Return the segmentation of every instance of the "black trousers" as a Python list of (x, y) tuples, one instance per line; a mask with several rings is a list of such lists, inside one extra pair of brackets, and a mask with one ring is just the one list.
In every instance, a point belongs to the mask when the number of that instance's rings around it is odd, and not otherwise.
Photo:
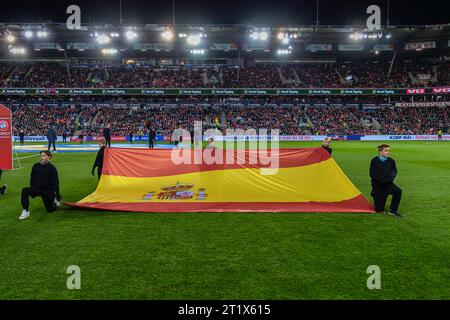
[(29, 187), (27, 188), (23, 188), (22, 191), (21, 198), (21, 202), (23, 209), (28, 210), (29, 208), (29, 197), (34, 198), (38, 196), (40, 196), (42, 199), (47, 212), (52, 212), (56, 210), (57, 208), (54, 203), (55, 197), (55, 193), (51, 191), (45, 190), (39, 188), (33, 187)]
[(53, 145), (53, 151), (56, 151), (56, 146), (54, 141), (52, 142), (49, 141), (48, 144), (48, 150), (50, 150), (52, 145)]
[(397, 211), (401, 200), (402, 194), (402, 190), (393, 183), (383, 188), (374, 188), (371, 193), (374, 200), (375, 210), (378, 212), (384, 212), (387, 199), (389, 195), (392, 195), (392, 198), (390, 206), (390, 211)]
[(98, 180), (100, 180), (102, 173), (102, 166), (98, 166), (97, 169)]
[(105, 138), (106, 142), (106, 146), (109, 147), (111, 147), (111, 138), (107, 139), (108, 138)]
[(149, 148), (153, 149), (154, 147), (154, 143), (153, 139), (150, 138), (149, 141)]

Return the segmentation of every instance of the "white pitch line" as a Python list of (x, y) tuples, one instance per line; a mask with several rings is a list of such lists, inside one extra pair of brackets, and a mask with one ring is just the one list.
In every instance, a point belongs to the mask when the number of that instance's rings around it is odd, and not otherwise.
[(32, 157), (39, 156), (41, 155), (39, 154), (35, 154), (33, 155), (26, 156), (15, 158), (16, 159), (20, 159), (18, 160)]

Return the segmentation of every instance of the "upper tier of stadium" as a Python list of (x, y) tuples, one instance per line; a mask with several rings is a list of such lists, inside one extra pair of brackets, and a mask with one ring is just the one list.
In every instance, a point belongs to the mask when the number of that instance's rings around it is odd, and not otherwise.
[(446, 86), (450, 84), (450, 63), (443, 56), (418, 59), (406, 59), (397, 61), (391, 65), (390, 61), (377, 59), (363, 60), (342, 60), (330, 62), (278, 63), (257, 63), (248, 59), (245, 66), (216, 65), (158, 66), (135, 64), (90, 63), (68, 64), (60, 62), (0, 62), (0, 86), (12, 88), (174, 88), (350, 88), (398, 88)]
[(65, 23), (18, 23), (0, 24), (0, 86), (4, 88), (240, 88), (394, 88), (444, 86), (449, 85), (450, 24), (422, 26), (382, 26), (380, 30), (369, 31), (363, 25), (340, 26), (259, 26), (249, 24), (231, 25), (105, 25), (84, 24), (80, 30), (69, 30)]

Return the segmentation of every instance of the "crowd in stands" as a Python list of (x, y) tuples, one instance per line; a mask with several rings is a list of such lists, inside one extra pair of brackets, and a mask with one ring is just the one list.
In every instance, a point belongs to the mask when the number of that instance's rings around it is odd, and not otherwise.
[[(195, 121), (201, 121), (205, 129), (215, 127), (222, 129), (279, 129), (282, 135), (316, 134), (427, 134), (441, 130), (449, 132), (449, 107), (396, 107), (395, 102), (413, 102), (449, 101), (448, 95), (404, 96), (381, 96), (242, 96), (238, 97), (212, 96), (171, 97), (167, 96), (130, 97), (126, 96), (76, 96), (66, 97), (32, 96), (14, 97), (0, 96), (0, 102), (13, 108), (15, 134), (22, 130), (28, 135), (45, 135), (49, 126), (53, 126), (59, 136), (64, 132), (70, 134), (100, 135), (105, 126), (109, 124), (114, 135), (121, 136), (131, 133), (146, 132), (144, 121), (150, 120), (154, 129), (160, 133), (167, 134), (180, 127), (191, 130)], [(292, 88), (401, 87), (450, 86), (450, 61), (441, 58), (433, 60), (395, 60), (391, 67), (390, 61), (364, 60), (286, 64), (248, 62), (245, 67), (220, 65), (204, 66), (152, 66), (148, 65), (78, 64), (55, 62), (0, 62), (0, 87), (17, 87), (140, 88), (146, 87), (167, 88), (173, 87), (188, 88), (214, 87), (221, 88)]]
[[(400, 107), (392, 103), (387, 103), (383, 97), (337, 97), (332, 99), (316, 97), (307, 98), (281, 97), (233, 98), (148, 98), (146, 103), (133, 97), (133, 104), (126, 103), (125, 98), (118, 98), (108, 103), (97, 97), (101, 101), (97, 106), (92, 103), (73, 101), (60, 101), (33, 103), (23, 100), (0, 102), (12, 107), (13, 114), (14, 134), (18, 134), (20, 130), (24, 130), (25, 135), (45, 135), (49, 127), (53, 126), (59, 136), (65, 131), (70, 135), (76, 135), (81, 132), (86, 135), (101, 135), (103, 128), (109, 124), (113, 135), (120, 136), (141, 132), (146, 134), (145, 121), (149, 120), (153, 129), (162, 134), (168, 134), (180, 127), (191, 131), (195, 121), (201, 121), (204, 129), (216, 127), (220, 129), (279, 129), (282, 135), (318, 134), (323, 135), (372, 134), (434, 134), (439, 130), (450, 132), (450, 106), (416, 106)], [(448, 103), (450, 99), (445, 96), (439, 100), (414, 97), (416, 102), (444, 101)], [(358, 98), (359, 104), (351, 104)], [(397, 98), (405, 102), (410, 100)]]
[(21, 130), (27, 135), (45, 136), (49, 127), (52, 126), (58, 135), (62, 135), (65, 131), (69, 135), (74, 133), (77, 127), (77, 119), (82, 111), (82, 107), (73, 105), (68, 107), (51, 107), (47, 105), (42, 106), (28, 105), (12, 106), (13, 116), (14, 135), (18, 135)]
[(441, 108), (439, 107), (412, 107), (402, 108), (400, 107), (388, 108), (383, 107), (372, 110), (371, 115), (374, 118), (380, 123), (382, 132), (386, 134), (415, 134), (419, 133), (424, 134), (436, 134), (436, 132), (445, 128), (444, 132), (447, 131), (450, 125), (450, 107)]
[(140, 88), (144, 87), (167, 88), (171, 87), (188, 88), (214, 87), (229, 88), (328, 88), (351, 87), (399, 87), (449, 85), (449, 61), (428, 61), (396, 60), (390, 69), (390, 61), (366, 60), (343, 61), (333, 62), (282, 64), (269, 63), (263, 64), (250, 63), (244, 67), (220, 65), (204, 66), (158, 66), (141, 65), (75, 64), (52, 62), (22, 63), (0, 62), (0, 87), (30, 87), (53, 88), (64, 87), (95, 88)]

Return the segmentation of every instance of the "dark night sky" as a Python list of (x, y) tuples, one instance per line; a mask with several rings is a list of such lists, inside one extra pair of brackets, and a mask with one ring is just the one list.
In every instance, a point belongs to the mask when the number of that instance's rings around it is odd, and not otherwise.
[[(227, 24), (245, 22), (280, 25), (295, 24), (314, 24), (316, 19), (316, 0), (274, 0), (266, 1), (224, 0), (218, 1), (214, 0), (204, 1), (196, 0), (184, 1), (178, 0), (175, 5), (176, 23), (188, 24), (193, 23), (219, 23)], [(96, 22), (101, 23), (119, 23), (119, 0), (99, 1), (60, 0), (56, 1), (16, 1), (2, 1), (0, 8), (0, 22), (37, 22), (47, 20), (62, 22), (66, 20), (67, 16), (65, 12), (68, 5), (75, 4), (81, 6), (82, 18), (82, 23)], [(444, 5), (449, 0), (423, 1), (390, 0), (390, 24), (437, 24), (450, 22), (450, 10)], [(342, 24), (350, 24), (356, 21), (364, 21), (366, 17), (365, 10), (369, 4), (378, 4), (382, 8), (383, 25), (386, 21), (387, 0), (362, 0), (358, 1), (330, 0), (320, 0), (319, 20), (321, 25)], [(140, 23), (155, 24), (172, 23), (172, 0), (152, 1), (122, 0), (123, 16), (123, 24)]]

